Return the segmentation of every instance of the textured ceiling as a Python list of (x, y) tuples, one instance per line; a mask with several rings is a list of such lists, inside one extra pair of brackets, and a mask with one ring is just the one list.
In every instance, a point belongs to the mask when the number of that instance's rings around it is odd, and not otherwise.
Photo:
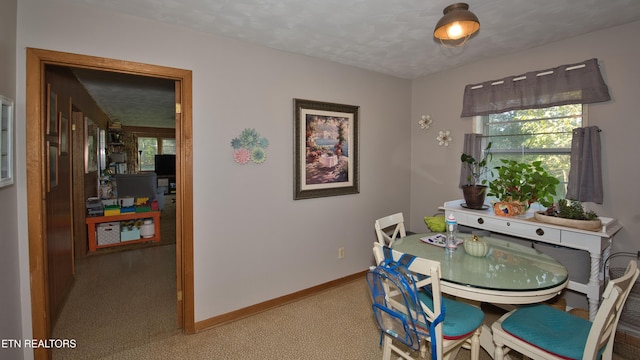
[(640, 0), (484, 0), (468, 1), (470, 8), (479, 18), (482, 28), (463, 48), (450, 50), (442, 48), (433, 37), (433, 27), (442, 15), (442, 10), (455, 1), (443, 0), (157, 0), (60, 0), (72, 3), (89, 4), (96, 7), (251, 42), (288, 52), (297, 53), (350, 65), (403, 78), (415, 78), (480, 60), (516, 52), (598, 30), (640, 20)]
[(135, 75), (74, 68), (72, 71), (112, 122), (120, 122), (124, 125), (133, 126), (171, 128), (175, 128), (175, 90), (174, 81), (170, 80)]

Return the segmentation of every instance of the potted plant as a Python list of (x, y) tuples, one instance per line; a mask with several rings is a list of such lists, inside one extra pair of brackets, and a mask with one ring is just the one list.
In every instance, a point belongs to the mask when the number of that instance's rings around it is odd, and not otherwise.
[(494, 196), (500, 200), (500, 203), (495, 203), (494, 208), (496, 214), (510, 216), (524, 213), (532, 203), (537, 202), (546, 207), (551, 206), (554, 202), (554, 198), (559, 180), (549, 174), (541, 165), (541, 161), (535, 161), (530, 163), (524, 162), (520, 162), (513, 160), (501, 159), (502, 165), (494, 168), (497, 170), (497, 177), (489, 183), (489, 196)]
[(544, 211), (539, 211), (534, 214), (534, 218), (539, 221), (559, 225), (572, 227), (587, 230), (600, 230), (603, 224), (594, 211), (585, 211), (580, 201), (570, 201), (566, 199), (560, 199), (557, 203), (550, 206)]
[(484, 150), (484, 156), (479, 160), (476, 159), (471, 155), (462, 152), (461, 161), (468, 168), (467, 184), (462, 186), (463, 194), (465, 201), (465, 207), (472, 209), (483, 209), (485, 198), (487, 194), (487, 180), (485, 176), (488, 171), (487, 164), (491, 159), (491, 154), (490, 150), (493, 143), (489, 142)]

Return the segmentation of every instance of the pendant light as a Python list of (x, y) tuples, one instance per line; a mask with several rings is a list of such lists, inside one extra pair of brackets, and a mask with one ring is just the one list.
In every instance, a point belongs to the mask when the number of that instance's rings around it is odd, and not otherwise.
[(434, 37), (440, 40), (441, 44), (446, 47), (450, 47), (463, 46), (470, 37), (479, 30), (480, 24), (476, 15), (469, 11), (469, 5), (465, 3), (456, 3), (446, 7), (443, 12), (444, 16), (438, 21), (434, 31)]

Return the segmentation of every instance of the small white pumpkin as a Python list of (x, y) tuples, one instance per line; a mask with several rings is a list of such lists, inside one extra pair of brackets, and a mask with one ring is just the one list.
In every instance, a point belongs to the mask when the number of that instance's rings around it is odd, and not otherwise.
[(472, 235), (472, 239), (465, 240), (463, 244), (466, 253), (472, 256), (483, 257), (487, 254), (489, 250), (489, 246), (487, 242), (476, 235)]

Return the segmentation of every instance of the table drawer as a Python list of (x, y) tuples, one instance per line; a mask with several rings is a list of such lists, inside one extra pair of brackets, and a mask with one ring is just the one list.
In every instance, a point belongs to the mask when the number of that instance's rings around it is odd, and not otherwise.
[(527, 238), (528, 239), (556, 243), (560, 243), (561, 239), (561, 230), (522, 221), (506, 218), (496, 218), (477, 216), (467, 214), (458, 220), (461, 224), (473, 227), (479, 227), (486, 230), (497, 232), (504, 234)]

